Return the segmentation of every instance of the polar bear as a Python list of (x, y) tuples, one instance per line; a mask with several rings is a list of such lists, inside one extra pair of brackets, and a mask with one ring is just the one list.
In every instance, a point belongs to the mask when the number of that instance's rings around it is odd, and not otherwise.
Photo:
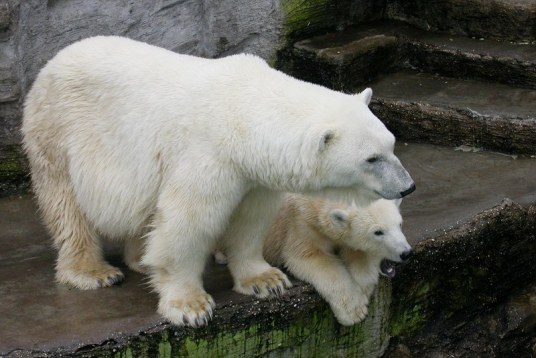
[[(366, 316), (369, 299), (378, 281), (380, 273), (393, 278), (395, 272), (391, 262), (405, 261), (410, 257), (411, 249), (401, 229), (402, 219), (398, 209), (400, 200), (391, 200), (379, 199), (364, 207), (359, 207), (338, 202), (296, 195), (288, 195), (268, 233), (264, 245), (264, 254), (269, 263), (282, 267), (286, 267), (288, 271), (301, 280), (311, 283), (320, 294), (326, 299), (339, 322), (344, 325), (352, 325), (360, 321)], [(224, 258), (217, 253), (220, 261)]]
[[(134, 270), (146, 269), (159, 296), (158, 312), (175, 324), (196, 326), (205, 325), (213, 314), (214, 300), (203, 290), (202, 277), (206, 260), (217, 238), (223, 235), (229, 252), (229, 264), (237, 292), (262, 296), (275, 287), (282, 288), (289, 283), (283, 272), (270, 266), (262, 257), (262, 238), (277, 211), (281, 191), (313, 192), (332, 187), (361, 187), (378, 197), (399, 198), (414, 190), (414, 182), (393, 152), (395, 138), (367, 107), (373, 92), (369, 88), (356, 95), (343, 94), (295, 79), (271, 68), (261, 58), (243, 54), (213, 60), (184, 55), (122, 37), (102, 36), (82, 40), (63, 49), (40, 71), (25, 101), (22, 128), (24, 148), (29, 159), (33, 185), (42, 216), (58, 250), (56, 279), (84, 290), (113, 285), (124, 279), (121, 271), (105, 262), (99, 237), (125, 241), (125, 261)], [(141, 249), (141, 267), (136, 256)]]

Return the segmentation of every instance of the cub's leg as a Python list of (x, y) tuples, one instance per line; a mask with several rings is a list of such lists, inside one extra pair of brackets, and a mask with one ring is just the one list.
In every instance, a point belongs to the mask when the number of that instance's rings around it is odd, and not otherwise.
[(141, 262), (144, 250), (144, 244), (145, 240), (143, 235), (139, 235), (139, 236), (131, 238), (127, 238), (124, 243), (124, 247), (123, 256), (124, 261), (130, 269), (136, 272), (143, 273), (147, 273), (147, 268), (142, 266)]
[(281, 194), (265, 189), (254, 189), (246, 195), (235, 212), (222, 240), (221, 244), (227, 257), (228, 265), (234, 281), (234, 290), (242, 294), (255, 295), (260, 298), (265, 298), (271, 296), (279, 296), (292, 285), (284, 273), (267, 263), (263, 257), (264, 237), (276, 214), (281, 202)]
[[(227, 179), (226, 183), (234, 183), (235, 187), (228, 186), (225, 190), (217, 187), (222, 183), (218, 179), (222, 180), (223, 174), (211, 176), (208, 171), (192, 180), (194, 168), (182, 168), (173, 181), (164, 187), (159, 197), (152, 225), (153, 229), (148, 235), (142, 265), (148, 267), (151, 277), (151, 283), (159, 294), (158, 312), (178, 326), (188, 325), (196, 327), (207, 324), (212, 317), (215, 304), (212, 298), (203, 288), (202, 275), (208, 258), (217, 238), (221, 235), (244, 190), (236, 186), (236, 178)], [(194, 165), (202, 166), (194, 161)]]
[(283, 250), (283, 259), (288, 270), (299, 279), (311, 283), (323, 298), (330, 304), (331, 308), (340, 324), (349, 326), (359, 322), (364, 319), (368, 311), (367, 306), (368, 301), (365, 296), (354, 282), (344, 264), (337, 256), (325, 253), (316, 247), (303, 247), (302, 253), (295, 250)]
[(104, 260), (100, 241), (94, 229), (78, 206), (73, 187), (63, 160), (57, 160), (52, 163), (29, 145), (26, 145), (32, 171), (32, 181), (44, 222), (53, 238), (55, 247), (59, 250), (56, 266), (56, 277), (59, 282), (72, 285), (81, 289), (93, 289), (110, 286), (121, 282), (124, 278), (123, 274), (119, 269), (108, 264)]
[(346, 248), (341, 251), (341, 256), (347, 267), (349, 272), (356, 284), (360, 287), (368, 302), (379, 280), (379, 263), (372, 260), (369, 254), (363, 251), (348, 249)]

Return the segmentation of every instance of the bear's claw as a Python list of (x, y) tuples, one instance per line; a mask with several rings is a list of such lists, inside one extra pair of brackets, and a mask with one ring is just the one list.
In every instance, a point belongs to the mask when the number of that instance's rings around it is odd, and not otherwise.
[(292, 287), (292, 285), (285, 274), (276, 268), (270, 268), (270, 269), (259, 275), (240, 280), (240, 285), (235, 285), (235, 290), (244, 294), (254, 295), (260, 298), (275, 297), (280, 297), (287, 289)]
[(190, 326), (196, 328), (207, 324), (213, 317), (213, 311), (215, 304), (211, 296), (204, 292), (196, 294), (183, 298), (179, 298), (167, 302), (161, 301), (158, 309), (159, 313), (169, 320), (174, 324), (178, 326)]

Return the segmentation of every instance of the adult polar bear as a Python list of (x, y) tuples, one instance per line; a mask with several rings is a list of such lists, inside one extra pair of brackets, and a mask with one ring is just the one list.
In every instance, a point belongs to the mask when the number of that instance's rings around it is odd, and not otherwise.
[(281, 291), (288, 282), (284, 274), (267, 264), (262, 256), (262, 236), (276, 213), (280, 191), (307, 192), (329, 188), (360, 186), (377, 196), (394, 200), (414, 190), (414, 182), (393, 153), (394, 137), (367, 108), (372, 92), (368, 89), (357, 95), (347, 95), (294, 79), (271, 68), (261, 59), (248, 55), (238, 55), (216, 60), (181, 55), (143, 43), (119, 37), (95, 37), (80, 41), (64, 49), (42, 69), (26, 99), (23, 122), (24, 144), (30, 163), (34, 188), (43, 217), (58, 250), (57, 279), (85, 290), (114, 284), (123, 279), (121, 271), (105, 262), (98, 236), (126, 240), (125, 261), (138, 270), (135, 254), (143, 246), (142, 264), (150, 271), (152, 283), (160, 295), (158, 311), (175, 324), (198, 326), (206, 323), (213, 313), (214, 301), (203, 289), (202, 278), (205, 262), (217, 238), (223, 236), (236, 291), (262, 296)]

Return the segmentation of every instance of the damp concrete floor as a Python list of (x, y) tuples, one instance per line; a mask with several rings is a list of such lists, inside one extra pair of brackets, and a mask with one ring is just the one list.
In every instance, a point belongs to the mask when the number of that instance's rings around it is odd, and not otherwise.
[[(93, 291), (80, 291), (54, 282), (54, 263), (55, 253), (46, 232), (40, 223), (36, 206), (29, 194), (24, 196), (0, 199), (0, 357), (10, 353), (16, 355), (19, 350), (39, 352), (52, 351), (59, 347), (74, 349), (128, 334), (133, 334), (157, 325), (162, 320), (156, 313), (157, 297), (146, 284), (147, 280), (142, 275), (129, 271), (122, 265), (120, 256), (112, 252), (108, 257), (111, 262), (123, 268), (126, 278), (122, 285)], [(446, 230), (464, 223), (474, 215), (497, 204), (507, 197), (523, 205), (536, 203), (536, 158), (516, 158), (499, 154), (462, 151), (434, 146), (399, 143), (397, 153), (416, 181), (417, 190), (403, 201), (404, 231), (411, 243), (432, 238)], [(209, 264), (205, 278), (207, 291), (213, 295), (218, 306), (230, 301), (248, 304), (250, 298), (231, 292), (232, 283), (225, 267)]]

